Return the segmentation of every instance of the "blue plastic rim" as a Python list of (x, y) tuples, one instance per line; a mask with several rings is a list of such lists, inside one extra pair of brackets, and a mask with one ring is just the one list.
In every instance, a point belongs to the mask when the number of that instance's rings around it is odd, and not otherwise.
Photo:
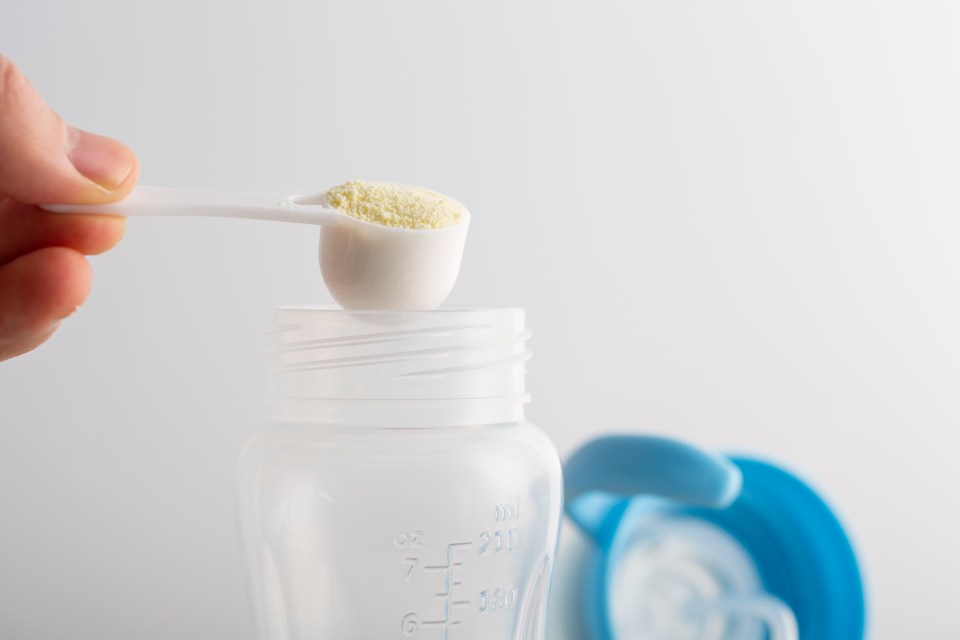
[(721, 510), (689, 509), (684, 513), (701, 518), (724, 529), (740, 542), (753, 558), (766, 590), (786, 603), (794, 611), (802, 640), (860, 640), (865, 634), (866, 609), (863, 584), (855, 552), (847, 535), (835, 514), (817, 493), (795, 476), (780, 468), (761, 461), (745, 458), (731, 458), (743, 475), (743, 487), (739, 496), (729, 508)]
[[(862, 640), (865, 630), (865, 605), (862, 580), (854, 550), (839, 520), (817, 493), (797, 477), (773, 465), (753, 459), (712, 457), (686, 445), (665, 439), (640, 436), (614, 436), (593, 441), (569, 458), (567, 471), (572, 491), (567, 506), (568, 515), (597, 543), (584, 580), (584, 619), (586, 637), (597, 640), (614, 640), (609, 593), (612, 578), (626, 548), (645, 516), (656, 510), (700, 518), (723, 529), (738, 540), (754, 561), (766, 591), (780, 598), (794, 611), (802, 640)], [(686, 489), (664, 499), (660, 490), (665, 484), (660, 472), (668, 466), (670, 476), (687, 475)], [(732, 488), (741, 489), (731, 503), (722, 496)], [(723, 490), (708, 491), (711, 483), (725, 485)], [(653, 472), (645, 463), (658, 459)], [(685, 500), (684, 491), (695, 500)]]

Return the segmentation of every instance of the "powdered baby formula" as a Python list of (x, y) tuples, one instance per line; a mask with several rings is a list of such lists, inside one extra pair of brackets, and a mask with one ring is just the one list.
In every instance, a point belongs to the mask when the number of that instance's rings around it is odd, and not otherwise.
[(325, 197), (327, 204), (354, 218), (386, 226), (413, 229), (440, 229), (452, 227), (461, 223), (468, 214), (462, 205), (445, 195), (419, 187), (390, 183), (376, 182), (350, 181), (327, 190)]

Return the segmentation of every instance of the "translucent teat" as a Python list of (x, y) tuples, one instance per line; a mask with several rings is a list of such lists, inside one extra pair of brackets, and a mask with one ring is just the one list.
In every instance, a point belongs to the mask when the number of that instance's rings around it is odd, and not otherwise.
[(716, 526), (695, 518), (664, 515), (652, 517), (640, 527), (627, 543), (611, 585), (612, 619), (617, 640), (798, 640), (795, 616), (781, 601), (763, 591), (762, 583), (751, 558), (735, 538)]
[(791, 609), (780, 600), (768, 594), (755, 594), (724, 597), (692, 607), (687, 613), (692, 617), (704, 618), (709, 616), (720, 615), (727, 619), (760, 620), (766, 627), (768, 640), (799, 640), (799, 632), (796, 619)]

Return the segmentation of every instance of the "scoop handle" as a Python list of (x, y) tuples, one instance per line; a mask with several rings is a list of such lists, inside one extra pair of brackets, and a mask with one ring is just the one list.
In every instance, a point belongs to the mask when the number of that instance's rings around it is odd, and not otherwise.
[(125, 199), (115, 203), (91, 205), (61, 204), (41, 205), (41, 208), (51, 212), (73, 214), (104, 214), (126, 216), (179, 216), (226, 217), (325, 225), (334, 225), (344, 215), (334, 209), (320, 204), (299, 204), (300, 199), (318, 202), (317, 196), (304, 197), (274, 192), (222, 192), (138, 185)]

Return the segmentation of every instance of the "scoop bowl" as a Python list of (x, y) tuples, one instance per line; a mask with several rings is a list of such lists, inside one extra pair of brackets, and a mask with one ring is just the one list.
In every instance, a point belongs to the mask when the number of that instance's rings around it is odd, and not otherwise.
[(439, 307), (448, 296), (457, 279), (462, 259), (469, 223), (469, 215), (464, 208), (463, 220), (456, 226), (438, 229), (410, 229), (384, 226), (342, 215), (335, 224), (323, 227), (320, 240), (320, 265), (323, 278), (334, 300), (345, 309), (395, 309), (399, 310), (432, 309)]

